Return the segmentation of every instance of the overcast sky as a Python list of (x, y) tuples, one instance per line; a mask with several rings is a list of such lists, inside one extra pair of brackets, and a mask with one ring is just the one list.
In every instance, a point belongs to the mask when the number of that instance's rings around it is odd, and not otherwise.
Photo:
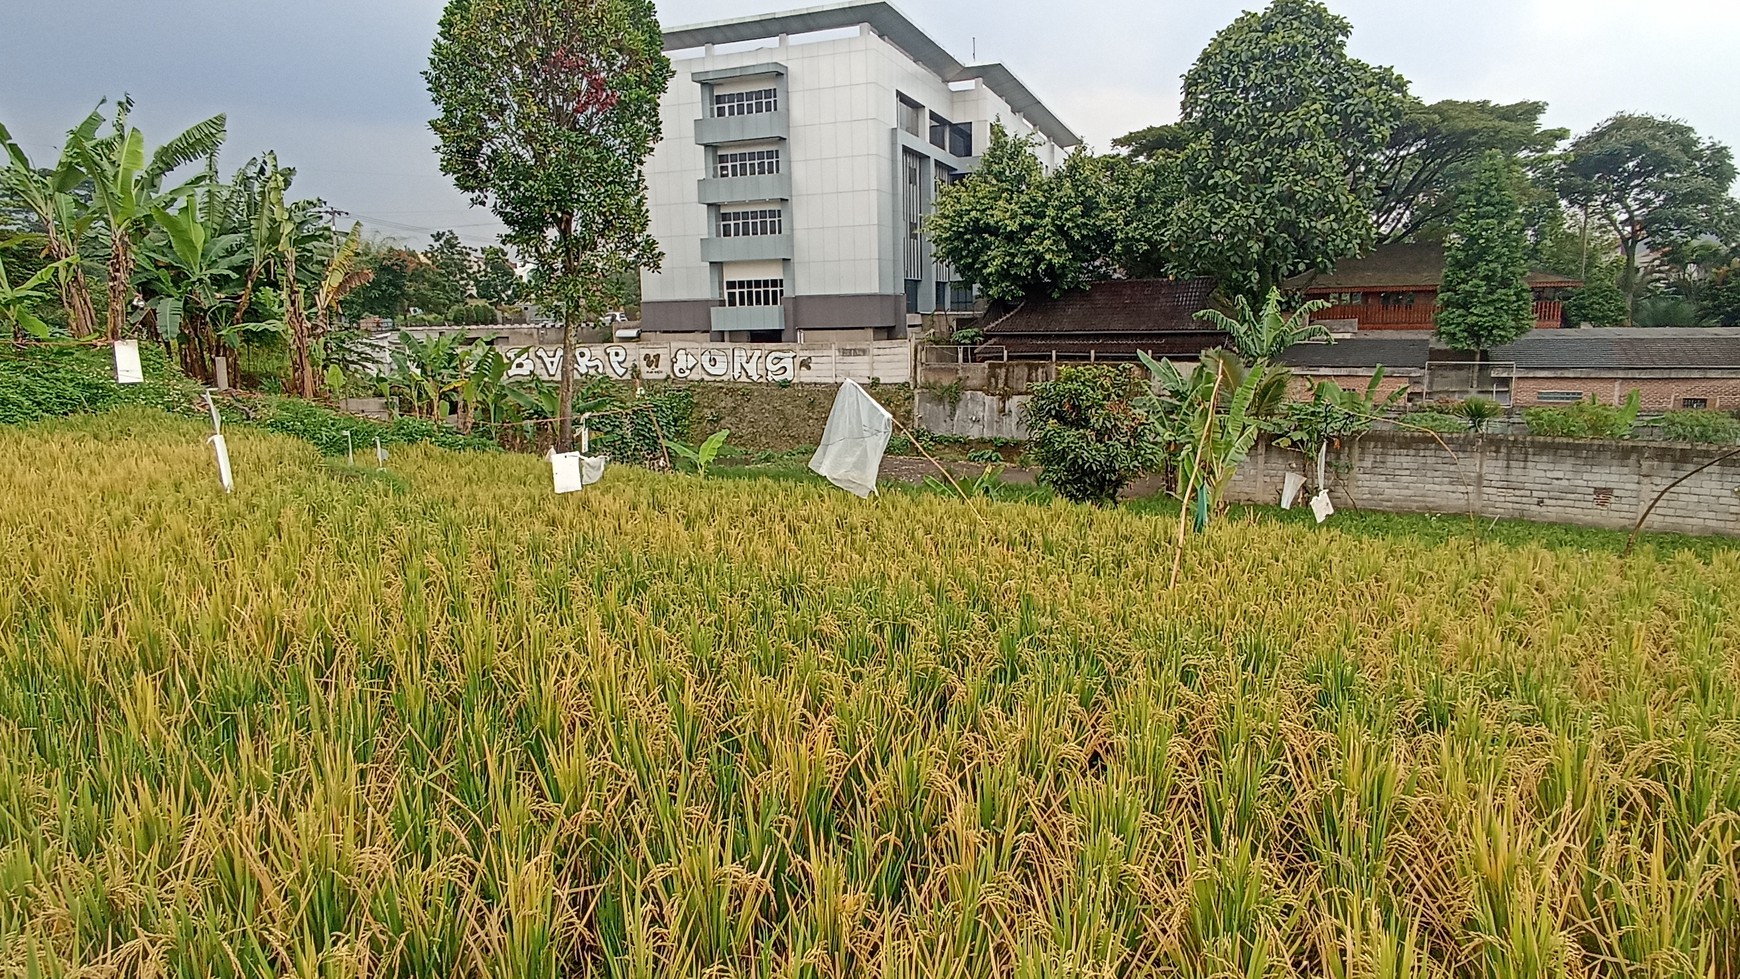
[[(486, 210), (471, 208), (438, 170), (427, 120), (434, 114), (420, 76), (443, 2), (420, 0), (0, 0), (0, 118), (32, 154), (51, 159), (65, 130), (103, 97), (130, 92), (138, 104), (135, 117), (153, 143), (208, 115), (227, 112), (231, 134), (226, 169), (269, 147), (298, 169), (297, 194), (324, 198), (381, 232), (421, 243), (431, 229), (452, 228), (473, 245), (489, 243), (499, 228)], [(1546, 100), (1550, 123), (1580, 132), (1619, 109), (1677, 116), (1730, 145), (1740, 144), (1740, 105), (1734, 82), (1740, 3), (1720, 0), (1330, 0), (1354, 25), (1354, 54), (1399, 69), (1422, 99)], [(960, 58), (1004, 62), (1095, 148), (1132, 129), (1176, 119), (1179, 78), (1212, 34), (1259, 0), (1103, 0), (1075, 5), (1029, 0), (896, 0), (910, 18)], [(661, 0), (660, 17), (670, 26), (807, 6), (808, 0)]]

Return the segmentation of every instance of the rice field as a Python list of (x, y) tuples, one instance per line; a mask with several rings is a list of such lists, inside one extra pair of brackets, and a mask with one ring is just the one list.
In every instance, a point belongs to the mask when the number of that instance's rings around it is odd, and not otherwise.
[(586, 493), (556, 498), (536, 458), (400, 448), (384, 474), (323, 459), (305, 443), (242, 428), (229, 432), (238, 491), (220, 493), (200, 423), (136, 410), (0, 431), (0, 974), (11, 976), (798, 977), (1722, 977), (1740, 974), (1740, 553), (1645, 550), (1634, 556), (1462, 540), (1434, 543), (1230, 519), (1189, 544), (1181, 587), (1168, 592), (1172, 522), (1126, 512), (986, 502), (983, 522), (956, 500), (906, 492), (865, 503), (816, 484), (679, 477), (616, 468)]

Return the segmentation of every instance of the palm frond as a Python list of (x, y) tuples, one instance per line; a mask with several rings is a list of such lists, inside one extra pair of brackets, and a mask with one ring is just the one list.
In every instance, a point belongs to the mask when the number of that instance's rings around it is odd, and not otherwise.
[(227, 116), (220, 114), (195, 125), (161, 146), (152, 154), (149, 166), (145, 171), (146, 177), (156, 180), (183, 166), (214, 154), (221, 148), (227, 136)]

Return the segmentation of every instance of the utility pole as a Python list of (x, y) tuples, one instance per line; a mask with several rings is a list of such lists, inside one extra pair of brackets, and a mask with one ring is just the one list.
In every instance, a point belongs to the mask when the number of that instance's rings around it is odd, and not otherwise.
[(331, 232), (333, 249), (336, 254), (338, 246), (337, 222), (339, 218), (350, 216), (350, 212), (328, 205), (315, 212), (329, 221)]

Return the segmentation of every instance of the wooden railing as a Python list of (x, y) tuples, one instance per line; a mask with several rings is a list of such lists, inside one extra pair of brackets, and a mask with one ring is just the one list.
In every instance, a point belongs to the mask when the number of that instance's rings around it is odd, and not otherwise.
[[(1335, 305), (1314, 314), (1313, 321), (1357, 320), (1362, 329), (1407, 328), (1429, 328), (1434, 326), (1439, 308), (1436, 304), (1418, 304), (1411, 306), (1387, 306), (1373, 303), (1360, 305)], [(1556, 327), (1562, 322), (1563, 303), (1556, 301), (1538, 301), (1533, 304), (1536, 323)]]

